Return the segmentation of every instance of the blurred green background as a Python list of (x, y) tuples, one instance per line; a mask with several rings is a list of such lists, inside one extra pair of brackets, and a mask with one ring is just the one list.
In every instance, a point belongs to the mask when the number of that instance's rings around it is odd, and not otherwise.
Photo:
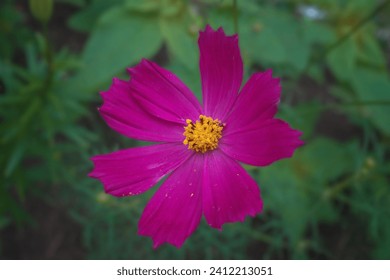
[[(292, 259), (390, 259), (390, 78), (390, 1), (360, 0), (267, 0), (263, 1), (203, 0), (112, 0), (36, 0), (28, 1), (2, 0), (0, 6), (0, 257), (6, 259)], [(105, 194), (101, 183), (86, 176), (92, 170), (91, 156), (141, 144), (111, 131), (95, 110), (103, 102), (97, 92), (107, 90), (113, 76), (128, 79), (124, 69), (138, 63), (144, 56), (173, 71), (200, 97), (197, 36), (207, 23), (216, 28), (222, 26), (228, 35), (238, 31), (247, 79), (251, 73), (269, 68), (282, 79), (282, 98), (278, 116), (303, 132), (304, 146), (298, 149), (293, 158), (281, 161), (264, 168), (246, 167), (260, 185), (265, 205), (263, 213), (242, 223), (226, 224), (222, 232), (210, 228), (204, 220), (180, 250), (167, 244), (153, 251), (151, 239), (137, 236), (137, 222), (146, 203), (157, 188), (139, 197), (115, 198)]]

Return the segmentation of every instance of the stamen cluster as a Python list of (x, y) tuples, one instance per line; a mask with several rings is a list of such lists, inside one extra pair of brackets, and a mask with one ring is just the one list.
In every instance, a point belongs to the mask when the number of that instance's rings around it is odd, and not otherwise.
[(199, 119), (194, 123), (189, 119), (186, 120), (187, 126), (184, 127), (184, 132), (183, 134), (185, 137), (183, 144), (187, 145), (189, 149), (199, 152), (204, 153), (208, 151), (216, 149), (218, 146), (219, 139), (222, 137), (223, 124), (217, 119), (213, 119), (204, 115), (200, 115)]

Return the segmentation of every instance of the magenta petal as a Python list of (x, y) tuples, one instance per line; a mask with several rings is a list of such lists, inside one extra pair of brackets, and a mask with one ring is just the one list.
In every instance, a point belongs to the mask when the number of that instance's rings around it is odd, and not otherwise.
[(299, 139), (301, 132), (293, 129), (284, 121), (277, 119), (270, 119), (265, 121), (261, 120), (246, 127), (232, 130), (227, 126), (225, 127), (223, 136), (220, 142), (220, 149), (228, 155), (237, 160), (249, 164), (259, 166), (266, 166), (279, 159), (291, 157), (296, 149), (304, 143)]
[(159, 142), (177, 142), (183, 140), (183, 124), (165, 121), (152, 115), (153, 111), (149, 112), (145, 111), (133, 96), (133, 91), (130, 87), (128, 82), (120, 80), (115, 78), (109, 90), (101, 93), (104, 101), (103, 105), (99, 110), (106, 123), (114, 130), (128, 137), (140, 140)]
[(115, 196), (122, 196), (137, 195), (147, 190), (159, 181), (165, 175), (185, 161), (191, 154), (181, 143), (177, 144), (169, 143), (128, 149), (115, 152), (109, 154), (93, 156), (92, 160), (94, 163), (94, 169), (89, 176), (100, 180), (103, 184), (106, 192)]
[(252, 75), (241, 91), (226, 121), (229, 125), (229, 129), (233, 130), (253, 123), (257, 124), (261, 120), (265, 120), (273, 118), (277, 111), (277, 106), (279, 102), (281, 88), (280, 83), (280, 79), (276, 78), (272, 78), (272, 71), (269, 70), (264, 72)]
[(152, 112), (156, 117), (173, 122), (184, 124), (186, 119), (197, 119), (201, 113), (201, 108), (199, 103), (194, 94), (189, 90), (187, 86), (183, 83), (172, 73), (160, 67), (156, 64), (145, 59), (143, 59), (138, 65), (127, 70), (131, 76), (130, 85), (134, 92), (134, 96), (143, 107), (148, 111)]
[(203, 168), (203, 157), (199, 155), (194, 155), (172, 173), (158, 190), (149, 202), (146, 207), (139, 222), (139, 234), (152, 237), (155, 248), (166, 242), (178, 247), (182, 246), (185, 240), (189, 237), (199, 224), (202, 213), (202, 188), (201, 188)]
[(259, 189), (256, 183), (237, 162), (220, 152), (207, 153), (205, 164), (205, 169), (203, 191), (203, 202), (204, 214), (208, 223), (213, 227), (220, 229), (223, 224), (229, 222), (243, 221), (247, 215), (254, 216), (262, 210), (262, 202)]
[(198, 42), (200, 50), (200, 69), (202, 81), (202, 90), (205, 115), (224, 121), (226, 116), (230, 110), (238, 94), (242, 82), (243, 72), (243, 66), (238, 43), (238, 35), (226, 36), (222, 28), (215, 31), (208, 25), (203, 33), (201, 31)]

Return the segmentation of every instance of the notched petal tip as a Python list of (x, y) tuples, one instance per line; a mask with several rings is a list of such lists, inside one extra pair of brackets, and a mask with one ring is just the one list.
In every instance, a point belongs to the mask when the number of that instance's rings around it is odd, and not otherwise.
[(213, 28), (212, 28), (210, 24), (207, 24), (205, 27), (204, 31), (200, 30), (199, 33), (202, 33), (215, 32)]
[(97, 179), (97, 178), (95, 174), (93, 169), (92, 171), (91, 171), (86, 175), (91, 178)]
[[(160, 108), (162, 103), (159, 103), (154, 110), (144, 106), (139, 100), (135, 98), (135, 90), (132, 86), (132, 80), (128, 81), (123, 81), (115, 77), (109, 89), (100, 93), (104, 102), (98, 111), (107, 124), (114, 130), (130, 138), (146, 141), (157, 142), (174, 142), (182, 140), (182, 124), (167, 121), (159, 117), (156, 112), (165, 111)], [(143, 80), (143, 75), (139, 73), (142, 69), (138, 71), (136, 76)]]
[[(298, 148), (306, 145), (305, 141), (304, 141), (301, 139), (300, 138), (303, 134), (304, 133), (298, 130), (296, 130), (296, 138), (297, 136), (296, 148), (294, 149), (297, 149)], [(293, 151), (295, 152), (295, 150)]]
[(232, 106), (239, 92), (243, 76), (243, 65), (239, 47), (237, 35), (227, 36), (222, 28), (218, 28), (215, 32), (208, 24), (204, 31), (200, 33), (198, 40), (200, 55), (200, 69), (202, 84), (202, 92), (204, 107), (204, 113), (224, 121)]
[(129, 75), (131, 80), (133, 75), (137, 73), (137, 70), (141, 67), (149, 67), (149, 66), (154, 64), (153, 62), (148, 60), (149, 59), (143, 58), (142, 58), (139, 63), (131, 67), (126, 68), (126, 71)]
[(299, 137), (303, 134), (299, 131), (291, 128), (285, 121), (278, 119), (270, 119), (265, 121), (261, 120), (257, 124), (255, 123), (251, 126), (235, 133), (226, 134), (221, 143), (221, 150), (235, 159), (244, 163), (256, 166), (266, 166), (278, 160), (285, 158), (290, 158), (298, 147), (302, 146), (303, 142)]
[(218, 29), (214, 29), (208, 24), (207, 24), (202, 32), (202, 30), (199, 31), (199, 35), (200, 35), (198, 39), (199, 40), (201, 36), (209, 36), (207, 35), (213, 36), (213, 34), (220, 35), (223, 37), (233, 39), (236, 43), (239, 39), (239, 38), (238, 34), (226, 35), (225, 31), (224, 31), (223, 27), (219, 27)]
[(91, 171), (86, 175), (91, 178), (98, 179), (97, 173), (96, 170), (96, 160), (99, 156), (100, 155), (96, 155), (88, 159), (91, 161), (92, 161), (93, 167)]
[(152, 238), (152, 242), (153, 242), (152, 248), (155, 250), (159, 249), (160, 247), (166, 244), (169, 244), (179, 249), (182, 247), (185, 242), (185, 240), (181, 242), (162, 241), (157, 241), (153, 240), (153, 237), (146, 234), (144, 234), (139, 231), (138, 230), (138, 235)]

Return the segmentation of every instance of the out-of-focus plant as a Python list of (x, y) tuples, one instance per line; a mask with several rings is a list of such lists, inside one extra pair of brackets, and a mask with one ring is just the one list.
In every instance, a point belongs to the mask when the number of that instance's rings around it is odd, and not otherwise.
[[(57, 52), (53, 50), (47, 30), (50, 26), (51, 9), (52, 1), (31, 1), (30, 6), (35, 18), (42, 23), (42, 32), (33, 33), (30, 29), (29, 40), (25, 41), (23, 45), (15, 44), (13, 49), (14, 57), (8, 52), (0, 57), (0, 80), (1, 84), (0, 107), (0, 143), (1, 147), (0, 160), (1, 171), (0, 192), (0, 226), (4, 227), (11, 222), (16, 222), (20, 227), (29, 217), (23, 206), (33, 197), (49, 201), (49, 193), (58, 186), (63, 186), (70, 181), (74, 182), (74, 170), (95, 136), (78, 122), (89, 114), (78, 92), (69, 92), (65, 93), (59, 90), (63, 87), (70, 72), (78, 68), (77, 58), (64, 48)], [(8, 9), (16, 13), (18, 6), (9, 4)]]
[[(43, 28), (36, 32), (23, 25), (24, 17), (14, 0), (5, 0), (0, 5), (0, 162), (3, 179), (0, 183), (0, 230), (16, 220), (20, 225), (27, 217), (21, 206), (33, 196), (48, 200), (46, 189), (59, 188), (60, 196), (53, 203), (70, 205), (70, 216), (82, 226), (84, 244), (87, 258), (243, 258), (389, 258), (390, 247), (389, 178), (390, 170), (389, 113), (390, 89), (388, 55), (389, 46), (377, 36), (379, 26), (389, 29), (378, 18), (389, 10), (389, 1), (346, 1), (320, 0), (264, 1), (202, 0), (198, 1), (156, 0), (137, 1), (133, 0), (62, 0), (55, 3), (71, 6), (74, 11), (67, 21), (68, 26), (87, 37), (80, 54), (71, 54), (65, 47), (56, 52)], [(275, 75), (282, 77), (283, 100), (279, 115), (304, 133), (306, 145), (291, 159), (261, 170), (247, 167), (259, 183), (265, 202), (264, 214), (251, 221), (227, 226), (222, 233), (210, 229), (203, 224), (180, 250), (166, 246), (153, 251), (148, 240), (136, 236), (136, 220), (148, 197), (115, 199), (104, 194), (98, 182), (88, 179), (86, 175), (91, 168), (87, 160), (89, 154), (106, 153), (130, 145), (109, 132), (94, 112), (100, 101), (98, 91), (106, 90), (113, 75), (128, 79), (124, 69), (144, 57), (152, 59), (172, 70), (200, 97), (200, 86), (196, 45), (197, 32), (207, 23), (215, 27), (222, 26), (228, 35), (238, 31), (246, 74), (272, 67)]]
[[(25, 42), (27, 40), (32, 37), (27, 28), (23, 25), (24, 19), (23, 13), (18, 10), (17, 6), (12, 4), (13, 0), (5, 0), (0, 3), (0, 56), (3, 60), (7, 60), (14, 57), (16, 49), (21, 48)], [(14, 31), (17, 30), (17, 32)]]
[(69, 25), (78, 30), (91, 32), (81, 55), (81, 70), (70, 83), (69, 87), (83, 88), (86, 94), (108, 84), (110, 77), (125, 72), (122, 70), (136, 62), (141, 57), (153, 57), (162, 47), (164, 43), (167, 47), (169, 54), (178, 59), (179, 63), (192, 70), (196, 69), (197, 58), (196, 56), (195, 41), (199, 26), (199, 17), (187, 1), (157, 1), (153, 0), (141, 1), (130, 0), (126, 1), (96, 1), (91, 2), (87, 8), (82, 10), (69, 19)]
[(318, 4), (318, 8), (326, 10), (326, 15), (325, 19), (331, 28), (337, 41), (326, 50), (325, 54), (327, 64), (332, 73), (340, 82), (340, 84), (335, 85), (332, 93), (346, 103), (356, 103), (358, 106), (356, 112), (350, 112), (356, 116), (355, 121), (362, 123), (363, 119), (368, 119), (379, 129), (388, 136), (390, 132), (390, 124), (386, 120), (390, 117), (388, 107), (390, 99), (387, 94), (390, 92), (390, 82), (385, 55), (382, 49), (376, 33), (377, 28), (375, 22), (377, 15), (389, 6), (390, 1), (370, 1), (360, 0), (358, 1), (311, 1)]

